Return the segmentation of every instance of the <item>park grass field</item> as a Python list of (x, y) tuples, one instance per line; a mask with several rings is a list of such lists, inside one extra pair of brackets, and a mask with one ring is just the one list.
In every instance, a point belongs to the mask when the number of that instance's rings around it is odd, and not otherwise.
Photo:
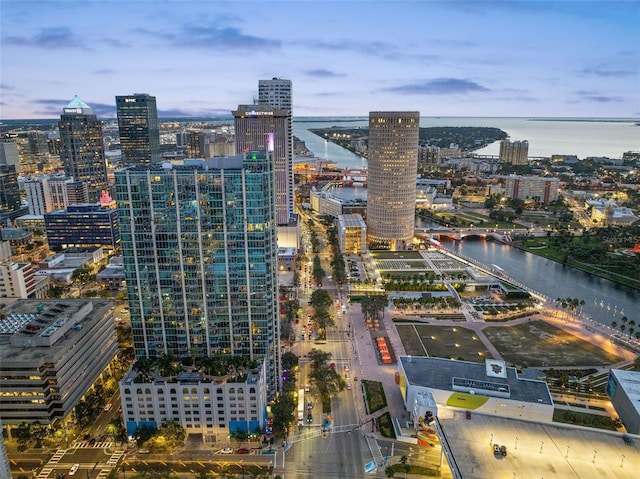
[(516, 326), (496, 327), (488, 327), (483, 330), (485, 334), (500, 353), (508, 364), (526, 365), (536, 367), (561, 366), (596, 366), (615, 363), (622, 359), (617, 356), (609, 353), (592, 344), (543, 321), (539, 320), (521, 324)]

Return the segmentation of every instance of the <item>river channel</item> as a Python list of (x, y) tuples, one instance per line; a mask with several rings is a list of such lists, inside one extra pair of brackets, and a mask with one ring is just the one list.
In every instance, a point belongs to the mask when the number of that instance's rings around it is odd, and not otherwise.
[(610, 325), (613, 320), (620, 324), (622, 315), (638, 323), (640, 319), (640, 292), (599, 277), (575, 269), (547, 259), (495, 241), (488, 241), (478, 238), (466, 238), (461, 241), (441, 240), (445, 247), (456, 253), (460, 253), (488, 265), (494, 264), (500, 267), (513, 279), (553, 299), (571, 297), (585, 301), (583, 313), (602, 324)]

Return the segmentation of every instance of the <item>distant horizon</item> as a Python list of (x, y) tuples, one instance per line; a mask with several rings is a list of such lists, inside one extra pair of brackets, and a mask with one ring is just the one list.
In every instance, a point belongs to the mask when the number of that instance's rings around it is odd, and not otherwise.
[[(613, 117), (581, 116), (498, 116), (490, 115), (486, 116), (480, 115), (420, 115), (420, 118), (478, 118), (489, 119), (493, 118), (510, 119), (525, 119), (545, 121), (582, 121), (586, 120), (601, 121), (618, 121), (622, 122), (631, 121), (640, 121), (640, 116), (634, 117)], [(208, 119), (233, 120), (233, 115), (207, 116), (165, 116), (159, 115), (158, 120), (191, 120)], [(319, 118), (342, 119), (368, 119), (368, 114), (366, 115), (309, 115), (293, 116), (293, 121), (301, 119)], [(46, 118), (0, 118), (0, 122), (46, 122), (59, 121), (60, 117), (50, 117)], [(117, 117), (105, 116), (98, 116), (98, 119), (105, 120), (117, 120)]]

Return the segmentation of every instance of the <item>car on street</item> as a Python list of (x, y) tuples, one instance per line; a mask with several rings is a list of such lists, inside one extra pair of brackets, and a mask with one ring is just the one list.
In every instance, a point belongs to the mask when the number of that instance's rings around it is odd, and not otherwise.
[(501, 445), (503, 446), (500, 446), (500, 452), (503, 457), (506, 457), (507, 455), (507, 450), (505, 445)]
[(139, 449), (138, 452), (140, 454), (149, 454), (150, 452), (150, 450), (148, 449)]
[(310, 392), (310, 386), (311, 385), (307, 384), (305, 386), (305, 392)]
[(632, 444), (632, 440), (630, 436), (625, 434), (622, 438), (623, 438), (623, 443), (624, 441), (625, 445), (630, 445)]
[(500, 446), (498, 444), (494, 444), (493, 446), (493, 450), (494, 456), (499, 456), (501, 455), (500, 450)]
[(221, 449), (217, 452), (220, 454), (233, 454), (234, 452), (234, 448), (232, 447), (226, 447)]
[(236, 452), (236, 454), (249, 454), (250, 452), (250, 450), (246, 448), (239, 448)]
[(68, 476), (74, 476), (78, 470), (80, 466), (78, 463), (75, 463), (70, 469), (68, 474), (70, 475)]
[(352, 385), (353, 384), (349, 383), (347, 385), (347, 390), (351, 390), (352, 389)]

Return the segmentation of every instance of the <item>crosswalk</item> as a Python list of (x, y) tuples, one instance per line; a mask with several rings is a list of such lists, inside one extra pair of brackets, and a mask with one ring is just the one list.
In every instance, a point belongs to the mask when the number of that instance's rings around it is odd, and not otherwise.
[(49, 464), (55, 464), (59, 463), (63, 456), (67, 453), (67, 449), (60, 449), (56, 451), (56, 452), (49, 461)]
[(125, 451), (121, 450), (117, 450), (112, 454), (106, 464), (107, 466), (112, 467), (116, 467), (119, 461), (125, 453)]
[(49, 475), (54, 469), (54, 467), (52, 466), (46, 465), (40, 472), (38, 475), (38, 479), (47, 479)]
[(115, 445), (112, 441), (100, 442), (96, 442), (92, 444), (88, 441), (75, 441), (72, 447), (77, 449), (82, 448), (111, 448)]

